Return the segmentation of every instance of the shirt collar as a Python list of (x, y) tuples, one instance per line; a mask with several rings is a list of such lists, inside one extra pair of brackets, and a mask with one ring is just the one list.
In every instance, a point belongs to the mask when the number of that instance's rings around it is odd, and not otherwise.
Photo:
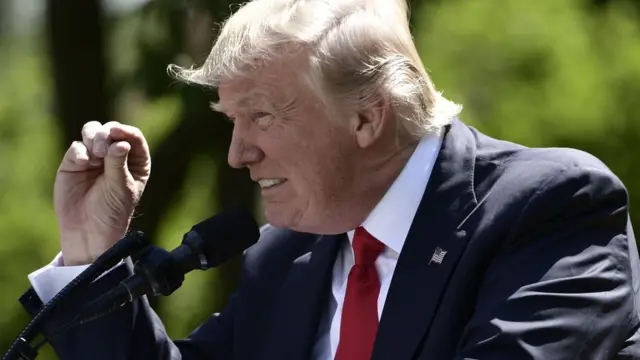
[[(407, 235), (421, 201), (442, 143), (442, 132), (423, 137), (402, 171), (377, 205), (364, 221), (362, 225), (370, 234), (383, 243), (389, 248), (398, 254), (401, 252)], [(354, 230), (350, 230), (347, 235), (352, 243)]]

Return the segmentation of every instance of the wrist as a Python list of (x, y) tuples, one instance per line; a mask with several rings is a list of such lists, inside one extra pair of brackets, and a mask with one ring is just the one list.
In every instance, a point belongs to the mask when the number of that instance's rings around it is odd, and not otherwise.
[(94, 262), (98, 256), (94, 256), (89, 249), (88, 238), (82, 234), (78, 233), (70, 233), (66, 232), (60, 234), (61, 257), (60, 261), (62, 266), (73, 266), (88, 265)]

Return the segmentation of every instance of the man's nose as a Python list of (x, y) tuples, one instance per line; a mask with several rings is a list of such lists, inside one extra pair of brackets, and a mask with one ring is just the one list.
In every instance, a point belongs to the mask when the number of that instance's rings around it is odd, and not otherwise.
[(228, 154), (228, 162), (231, 167), (236, 168), (241, 168), (260, 161), (263, 159), (264, 155), (260, 148), (253, 144), (238, 126), (235, 126), (233, 132), (231, 142)]

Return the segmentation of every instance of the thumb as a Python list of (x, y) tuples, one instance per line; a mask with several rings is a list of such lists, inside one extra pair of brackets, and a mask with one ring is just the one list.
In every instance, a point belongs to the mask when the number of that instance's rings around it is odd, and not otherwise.
[(106, 178), (111, 181), (114, 181), (119, 184), (124, 183), (130, 175), (127, 165), (127, 160), (129, 152), (131, 149), (131, 145), (125, 141), (118, 142), (114, 142), (109, 146), (106, 157), (104, 159), (104, 173)]

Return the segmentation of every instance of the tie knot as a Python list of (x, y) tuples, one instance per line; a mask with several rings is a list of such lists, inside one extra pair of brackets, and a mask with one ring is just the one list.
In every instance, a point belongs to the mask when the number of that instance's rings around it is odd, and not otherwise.
[(353, 247), (355, 255), (355, 265), (363, 265), (365, 266), (374, 264), (378, 256), (381, 254), (385, 247), (386, 246), (370, 234), (362, 227), (359, 227), (355, 230), (353, 242)]

